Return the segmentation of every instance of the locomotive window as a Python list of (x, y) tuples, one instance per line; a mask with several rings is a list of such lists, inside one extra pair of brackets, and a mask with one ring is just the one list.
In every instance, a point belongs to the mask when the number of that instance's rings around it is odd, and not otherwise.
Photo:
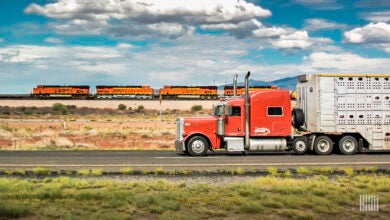
[(282, 107), (268, 107), (268, 116), (281, 116), (283, 115), (283, 111)]
[(241, 116), (241, 108), (238, 106), (232, 106), (232, 115), (230, 116)]

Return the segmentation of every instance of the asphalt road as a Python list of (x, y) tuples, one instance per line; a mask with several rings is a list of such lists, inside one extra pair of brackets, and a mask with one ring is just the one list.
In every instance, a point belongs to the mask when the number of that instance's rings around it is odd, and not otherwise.
[(265, 169), (271, 166), (286, 168), (304, 166), (330, 166), (335, 167), (339, 166), (348, 167), (375, 166), (379, 168), (390, 169), (390, 153), (378, 153), (362, 154), (347, 156), (334, 154), (325, 156), (309, 155), (300, 156), (288, 153), (270, 154), (251, 154), (244, 156), (240, 154), (226, 154), (224, 151), (215, 153), (211, 152), (207, 157), (193, 157), (178, 155), (171, 151), (0, 151), (0, 169), (25, 169), (37, 167), (49, 167), (55, 169), (64, 169), (68, 170), (84, 168), (111, 170), (118, 170), (123, 167), (131, 167), (134, 169), (143, 169), (147, 168), (154, 169), (159, 167), (169, 169), (190, 169), (194, 170), (201, 169), (221, 169), (235, 167)]

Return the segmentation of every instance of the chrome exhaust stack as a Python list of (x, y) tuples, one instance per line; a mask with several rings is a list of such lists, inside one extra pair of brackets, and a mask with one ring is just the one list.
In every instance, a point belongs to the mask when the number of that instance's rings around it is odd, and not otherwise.
[(249, 70), (245, 77), (245, 131), (244, 148), (245, 150), (249, 150), (250, 148), (250, 128), (249, 124), (250, 118), (250, 113), (249, 94), (249, 82), (250, 72)]
[(237, 82), (238, 74), (234, 74), (233, 83), (233, 97), (235, 98), (237, 95)]

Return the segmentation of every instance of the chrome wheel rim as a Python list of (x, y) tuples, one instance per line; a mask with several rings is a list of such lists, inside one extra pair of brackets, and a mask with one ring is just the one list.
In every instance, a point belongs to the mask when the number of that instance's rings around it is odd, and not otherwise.
[(306, 145), (304, 141), (297, 141), (296, 144), (296, 150), (300, 151), (304, 151), (306, 147)]
[(330, 148), (330, 143), (328, 141), (324, 140), (320, 140), (318, 143), (318, 149), (322, 152), (327, 152)]
[(344, 141), (343, 140), (342, 147), (346, 152), (351, 152), (355, 149), (355, 145), (353, 141), (348, 139)]
[(199, 140), (195, 140), (192, 144), (191, 146), (193, 151), (194, 152), (198, 154), (203, 152), (205, 148), (205, 145), (203, 141)]

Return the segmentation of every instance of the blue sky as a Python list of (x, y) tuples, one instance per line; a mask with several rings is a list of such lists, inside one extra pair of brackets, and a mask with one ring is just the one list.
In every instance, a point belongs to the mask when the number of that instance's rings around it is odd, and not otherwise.
[(308, 73), (326, 72), (365, 73), (389, 73), (390, 49), (390, 2), (385, 0), (372, 1), (368, 0), (276, 0), (272, 1), (244, 0), (49, 0), (0, 0), (0, 93), (30, 93), (36, 84), (78, 85), (83, 84), (94, 86), (99, 84), (120, 85), (138, 85), (147, 84), (157, 89), (164, 85), (218, 85), (231, 81), (234, 73), (244, 74), (250, 69), (252, 79), (268, 81)]

